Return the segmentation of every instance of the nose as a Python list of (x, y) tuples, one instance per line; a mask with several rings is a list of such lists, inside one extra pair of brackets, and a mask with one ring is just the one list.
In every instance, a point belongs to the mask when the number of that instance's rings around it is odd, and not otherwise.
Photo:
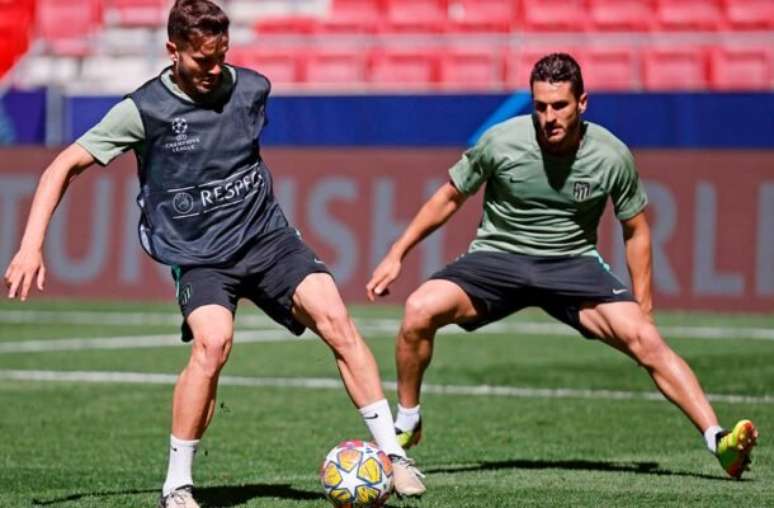
[(546, 109), (545, 114), (546, 122), (548, 123), (552, 123), (556, 120), (556, 116), (555, 112), (551, 106), (549, 105)]
[(220, 64), (216, 64), (209, 70), (209, 74), (214, 77), (215, 77), (219, 76), (222, 72), (222, 65)]

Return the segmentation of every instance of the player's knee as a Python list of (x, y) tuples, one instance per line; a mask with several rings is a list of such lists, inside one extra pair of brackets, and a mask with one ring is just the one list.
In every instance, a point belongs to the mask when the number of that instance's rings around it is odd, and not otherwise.
[(630, 348), (632, 353), (640, 365), (647, 368), (653, 368), (659, 365), (669, 351), (669, 349), (656, 329), (653, 325), (648, 324), (637, 327), (633, 332), (634, 336), (630, 343)]
[(321, 312), (315, 319), (315, 325), (319, 334), (333, 347), (338, 350), (355, 345), (358, 338), (346, 307), (342, 306), (334, 306)]
[(203, 333), (195, 337), (194, 348), (192, 354), (192, 361), (200, 372), (205, 376), (209, 378), (216, 377), (219, 372), (225, 364), (228, 358), (231, 349), (232, 341), (232, 334), (221, 330), (221, 332), (211, 332)]
[(404, 332), (409, 333), (430, 330), (435, 327), (434, 321), (435, 315), (431, 299), (426, 295), (419, 292), (414, 292), (407, 300), (404, 307), (404, 316), (402, 326)]

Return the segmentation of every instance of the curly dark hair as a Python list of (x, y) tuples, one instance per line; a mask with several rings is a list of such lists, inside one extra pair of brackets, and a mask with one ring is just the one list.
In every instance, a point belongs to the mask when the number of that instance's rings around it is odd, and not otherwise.
[(570, 82), (573, 93), (577, 100), (584, 92), (584, 85), (581, 70), (579, 65), (573, 57), (566, 53), (552, 53), (541, 58), (534, 66), (531, 72), (530, 79), (530, 90), (536, 81), (542, 81), (551, 83), (564, 82)]
[(210, 0), (177, 0), (170, 11), (167, 28), (169, 40), (177, 44), (187, 45), (194, 37), (228, 34), (230, 22), (228, 17), (221, 8)]

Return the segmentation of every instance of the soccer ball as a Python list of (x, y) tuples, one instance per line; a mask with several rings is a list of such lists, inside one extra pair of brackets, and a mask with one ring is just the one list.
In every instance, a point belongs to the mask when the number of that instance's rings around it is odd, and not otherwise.
[(383, 505), (389, 496), (392, 489), (393, 474), (391, 462), (387, 455), (374, 444), (357, 440), (342, 441), (328, 453), (322, 465), (320, 475), (322, 485), (328, 499), (334, 506), (352, 508), (378, 507)]

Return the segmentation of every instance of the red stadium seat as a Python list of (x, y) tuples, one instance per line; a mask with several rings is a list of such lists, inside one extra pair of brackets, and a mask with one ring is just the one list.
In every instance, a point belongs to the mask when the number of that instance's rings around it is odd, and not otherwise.
[(654, 28), (655, 20), (655, 0), (590, 0), (589, 9), (590, 18), (593, 28), (600, 31), (646, 31)]
[(0, 34), (2, 34), (3, 50), (4, 55), (13, 61), (28, 49), (34, 8), (34, 4), (28, 0), (0, 0)]
[(301, 63), (302, 53), (294, 48), (275, 47), (263, 45), (259, 46), (241, 46), (230, 48), (227, 59), (233, 65), (245, 67), (255, 70), (266, 76), (274, 84), (286, 85), (299, 82), (301, 78)]
[(116, 24), (129, 27), (156, 27), (164, 25), (167, 20), (169, 9), (169, 2), (166, 0), (105, 0), (105, 21), (111, 24)]
[(72, 56), (83, 56), (92, 53), (92, 37), (101, 25), (101, 11), (102, 3), (98, 0), (40, 0), (38, 4), (37, 17), (37, 24), (39, 33), (45, 40), (50, 50), (57, 54)]
[(725, 17), (731, 28), (737, 30), (764, 30), (774, 28), (774, 3), (770, 0), (724, 0), (724, 9)]
[(381, 23), (382, 17), (379, 0), (333, 0), (332, 3), (330, 13), (319, 23), (318, 27), (321, 31), (329, 33), (371, 33), (376, 32)]
[(259, 35), (303, 35), (311, 33), (316, 29), (318, 19), (304, 16), (284, 16), (282, 17), (272, 17), (258, 20), (254, 25), (255, 32)]
[(367, 79), (367, 57), (362, 51), (342, 49), (328, 49), (320, 51), (311, 51), (305, 61), (305, 68), (304, 77), (307, 84), (317, 86), (343, 88), (360, 87), (364, 85)]
[(386, 87), (407, 86), (417, 88), (426, 88), (434, 86), (437, 82), (439, 57), (436, 53), (425, 49), (416, 50), (399, 48), (389, 48), (374, 51), (372, 58), (369, 81), (373, 87)]
[(710, 66), (710, 84), (713, 89), (720, 90), (766, 90), (771, 91), (774, 86), (774, 51), (769, 47), (751, 48), (747, 47), (743, 48), (717, 47), (711, 51)]
[(708, 78), (706, 53), (700, 48), (676, 48), (672, 49), (654, 49), (646, 50), (643, 55), (643, 78), (645, 90), (699, 90), (708, 88)]
[(386, 29), (395, 32), (441, 32), (445, 30), (448, 20), (446, 0), (385, 0)]
[(472, 32), (506, 32), (510, 31), (515, 15), (515, 4), (513, 0), (449, 0), (449, 9), (450, 29), (459, 31)]
[(580, 62), (582, 60), (579, 52), (573, 48), (562, 46), (552, 46), (538, 47), (530, 46), (528, 47), (515, 48), (507, 51), (505, 55), (505, 83), (508, 88), (526, 90), (530, 89), (530, 75), (535, 64), (543, 57), (551, 53), (560, 52), (568, 53)]
[(718, 30), (724, 27), (724, 19), (719, 0), (657, 0), (657, 14), (658, 24), (661, 29), (681, 31), (692, 30), (698, 31), (709, 30)]
[(588, 11), (584, 0), (522, 0), (519, 27), (531, 31), (564, 31), (579, 32), (584, 31), (589, 27), (588, 18)]
[(444, 88), (465, 89), (492, 90), (501, 89), (503, 85), (503, 61), (499, 54), (491, 48), (452, 48), (445, 50), (441, 59), (440, 76), (440, 83)]
[(585, 87), (592, 92), (603, 91), (610, 91), (633, 90), (640, 87), (637, 56), (635, 50), (629, 47), (606, 48), (588, 48), (579, 56)]

